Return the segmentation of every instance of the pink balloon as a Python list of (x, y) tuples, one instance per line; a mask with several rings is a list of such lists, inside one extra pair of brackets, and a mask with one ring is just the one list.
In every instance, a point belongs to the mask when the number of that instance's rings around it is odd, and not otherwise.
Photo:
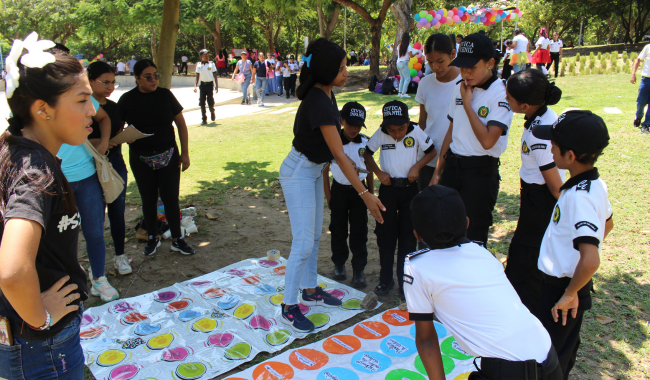
[(438, 24), (434, 24), (433, 27), (435, 29), (440, 29), (441, 25), (441, 23), (436, 23)]
[(424, 29), (429, 29), (431, 26), (431, 24), (429, 23), (425, 23), (423, 26)]
[(450, 9), (447, 13), (447, 17), (449, 18), (454, 16), (454, 12), (451, 10)]
[(460, 21), (460, 17), (456, 15), (455, 14), (452, 18), (454, 22), (454, 23), (458, 23)]
[(417, 77), (413, 77), (412, 80), (413, 81), (417, 83), (419, 83), (420, 79), (420, 77), (416, 76)]
[(442, 16), (443, 15), (441, 15), (438, 13), (437, 13), (434, 18), (439, 21), (440, 19), (441, 21)]
[(442, 16), (439, 21), (440, 21), (441, 24), (445, 24), (447, 19), (445, 16)]

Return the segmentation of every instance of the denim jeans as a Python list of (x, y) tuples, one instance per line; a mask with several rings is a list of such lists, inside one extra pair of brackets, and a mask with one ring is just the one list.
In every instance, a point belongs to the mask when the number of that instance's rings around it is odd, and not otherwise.
[(276, 86), (276, 78), (274, 77), (270, 78), (266, 78), (268, 79), (268, 84), (266, 87), (266, 93), (264, 94), (268, 95), (274, 92), (275, 92)]
[(323, 177), (322, 173), (325, 163), (317, 164), (310, 161), (293, 147), (282, 164), (279, 173), (280, 182), (284, 193), (289, 216), (293, 240), (285, 274), (284, 302), (289, 305), (298, 304), (299, 289), (312, 288), (317, 287), (317, 264), (319, 241), (322, 233), (324, 200)]
[(109, 160), (113, 167), (124, 181), (125, 185), (124, 190), (116, 200), (109, 204), (107, 204), (107, 212), (110, 224), (110, 229), (115, 249), (115, 255), (119, 256), (124, 254), (124, 245), (126, 228), (125, 223), (125, 205), (127, 176), (127, 169), (122, 154), (115, 153), (109, 156)]
[(513, 73), (519, 72), (525, 68), (526, 64), (516, 64), (512, 66), (513, 68)]
[(103, 192), (97, 175), (96, 173), (91, 176), (83, 180), (69, 183), (74, 194), (77, 208), (81, 218), (81, 226), (83, 235), (86, 241), (86, 245), (87, 253), (93, 275), (96, 279), (104, 275), (106, 251), (104, 239), (104, 212), (106, 205), (104, 201)]
[[(645, 108), (650, 102), (650, 77), (642, 77), (639, 87), (638, 93), (637, 104), (636, 119), (640, 121), (643, 117)], [(649, 106), (645, 114), (645, 118), (642, 123), (643, 126), (650, 126), (650, 108)]]
[(265, 95), (265, 92), (268, 84), (268, 80), (267, 78), (263, 78), (257, 77), (256, 79), (255, 86), (256, 92), (257, 90), (258, 97), (261, 101), (263, 103)]
[(276, 85), (277, 89), (276, 92), (280, 95), (284, 94), (283, 93), (283, 76), (280, 74), (279, 76), (276, 72), (275, 80), (276, 78)]
[(77, 317), (54, 337), (39, 341), (28, 341), (15, 337), (13, 346), (0, 345), (0, 378), (14, 380), (36, 379), (41, 380), (84, 380), (84, 356), (80, 341), (80, 323), (83, 310), (79, 308)]
[(242, 87), (243, 98), (241, 99), (244, 101), (246, 101), (248, 94), (248, 88), (250, 84), (251, 78), (251, 74), (249, 73), (247, 74), (245, 74), (245, 78), (241, 85)]
[(404, 61), (402, 62), (397, 62), (397, 68), (399, 72), (400, 76), (399, 86), (398, 91), (401, 94), (407, 94), (408, 86), (411, 80), (409, 67), (408, 66), (408, 61)]

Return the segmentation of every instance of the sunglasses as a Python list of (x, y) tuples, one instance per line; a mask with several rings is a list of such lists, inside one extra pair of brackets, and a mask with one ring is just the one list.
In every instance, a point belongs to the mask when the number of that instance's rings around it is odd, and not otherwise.
[(156, 73), (152, 75), (139, 76), (139, 78), (143, 78), (148, 82), (152, 82), (157, 81), (159, 80), (161, 76), (159, 73)]

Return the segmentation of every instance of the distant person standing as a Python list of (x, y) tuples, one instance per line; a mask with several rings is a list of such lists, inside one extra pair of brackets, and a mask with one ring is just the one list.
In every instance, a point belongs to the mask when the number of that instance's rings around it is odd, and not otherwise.
[(184, 67), (185, 71), (185, 75), (189, 74), (188, 73), (188, 57), (184, 54), (181, 58), (181, 66), (179, 70), (179, 76), (182, 72)]
[(563, 43), (559, 36), (560, 35), (556, 32), (553, 33), (553, 38), (550, 42), (550, 56), (551, 62), (548, 63), (546, 67), (548, 71), (553, 63), (554, 63), (555, 78), (557, 78), (559, 72), (558, 67), (560, 61), (562, 57), (562, 53)]
[(217, 60), (216, 66), (218, 73), (219, 77), (223, 76), (227, 76), (226, 63), (226, 61), (225, 61), (227, 57), (223, 50), (219, 51), (216, 58)]
[(291, 96), (295, 96), (296, 86), (297, 76), (298, 70), (299, 72), (299, 67), (295, 59), (294, 55), (290, 56), (289, 64), (289, 68), (291, 71), (291, 79), (290, 84), (291, 94), (287, 94), (287, 97)]
[(399, 97), (406, 97), (410, 98), (410, 96), (406, 94), (411, 79), (409, 71), (409, 61), (417, 51), (410, 46), (410, 37), (408, 33), (403, 33), (401, 43), (397, 46), (398, 57), (396, 61), (397, 68), (400, 75), (398, 94)]
[(535, 45), (537, 49), (533, 55), (532, 62), (535, 63), (537, 69), (542, 69), (545, 65), (550, 63), (551, 61), (549, 50), (549, 46), (550, 42), (547, 35), (546, 29), (542, 28), (539, 33), (541, 35)]
[(252, 69), (253, 75), (253, 83), (256, 90), (258, 99), (257, 103), (259, 107), (264, 107), (264, 99), (266, 92), (266, 88), (268, 84), (268, 77), (267, 73), (268, 69), (268, 63), (266, 62), (264, 53), (260, 52), (258, 54), (258, 61), (255, 62)]
[(511, 47), (513, 50), (510, 63), (513, 67), (513, 72), (517, 72), (522, 70), (530, 61), (530, 58), (528, 52), (528, 47), (529, 41), (522, 33), (521, 28), (516, 28), (514, 31), (514, 36)]
[(125, 71), (126, 67), (125, 63), (120, 60), (117, 64), (117, 75), (125, 75)]
[(242, 91), (243, 95), (241, 104), (249, 104), (250, 100), (248, 98), (248, 87), (251, 81), (252, 72), (251, 69), (252, 65), (248, 58), (246, 51), (241, 52), (241, 60), (237, 62), (232, 77), (233, 82), (238, 72), (241, 72), (244, 76), (244, 80), (241, 84)]
[(131, 76), (135, 75), (134, 74), (134, 67), (137, 62), (135, 58), (135, 55), (132, 55), (131, 60), (127, 62), (127, 63), (129, 67), (129, 71)]
[(200, 51), (201, 62), (197, 63), (195, 71), (196, 71), (196, 79), (194, 88), (194, 92), (197, 93), (197, 84), (199, 87), (200, 93), (199, 104), (201, 109), (202, 119), (201, 125), (206, 125), (207, 121), (206, 108), (205, 109), (206, 97), (211, 116), (211, 121), (215, 121), (214, 99), (212, 92), (218, 93), (218, 81), (214, 74), (217, 70), (217, 69), (213, 61), (209, 61), (209, 53), (207, 49), (204, 49)]
[(636, 117), (633, 123), (635, 127), (641, 127), (641, 132), (645, 134), (650, 133), (649, 129), (650, 123), (650, 106), (645, 114), (645, 121), (641, 122), (646, 107), (650, 102), (650, 43), (644, 47), (644, 48), (639, 56), (634, 62), (632, 70), (631, 83), (636, 85), (636, 72), (642, 60), (644, 61), (642, 72), (642, 77), (638, 92)]

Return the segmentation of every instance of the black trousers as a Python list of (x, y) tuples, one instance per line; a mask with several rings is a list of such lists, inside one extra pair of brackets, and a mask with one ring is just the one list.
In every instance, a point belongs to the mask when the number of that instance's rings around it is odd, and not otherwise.
[(149, 156), (162, 153), (165, 151), (147, 152), (137, 152), (131, 149), (129, 156), (130, 166), (141, 196), (142, 207), (147, 234), (155, 236), (159, 233), (157, 230), (157, 204), (159, 195), (164, 205), (167, 221), (170, 227), (172, 238), (181, 238), (181, 232), (179, 198), (179, 190), (181, 170), (178, 166), (179, 164), (179, 156), (178, 147), (176, 147), (169, 163), (166, 167), (155, 170), (151, 168), (140, 159), (140, 155)]
[(297, 74), (291, 74), (290, 79), (291, 77), (291, 96), (295, 96), (296, 85), (297, 79)]
[(199, 105), (201, 109), (202, 119), (204, 122), (207, 121), (206, 109), (205, 104), (207, 99), (208, 106), (212, 115), (215, 112), (214, 105), (215, 104), (213, 95), (214, 89), (214, 82), (201, 82), (199, 86), (199, 90), (200, 96), (199, 101)]
[(292, 76), (288, 77), (283, 77), (283, 80), (284, 90), (286, 94), (286, 98), (288, 99), (289, 98), (291, 94)]
[(517, 380), (528, 379), (532, 380), (536, 379), (541, 380), (561, 380), (563, 376), (556, 351), (552, 345), (546, 359), (543, 363), (538, 363), (533, 360), (527, 361), (511, 361), (495, 358), (481, 358), (481, 369), (470, 374), (467, 380)]
[(546, 65), (547, 70), (551, 71), (550, 70), (551, 65), (554, 64), (555, 74), (554, 72), (554, 77), (557, 78), (558, 74), (558, 67), (560, 59), (560, 53), (558, 52), (556, 53), (550, 52), (551, 62)]
[(458, 191), (465, 205), (467, 217), (470, 221), (466, 235), (468, 239), (487, 243), (489, 227), (493, 224), (492, 212), (495, 206), (500, 185), (499, 162), (498, 158), (487, 156), (471, 157), (459, 156), (448, 150), (445, 168), (438, 184), (452, 188)]
[(182, 62), (178, 73), (180, 74), (183, 70), (183, 67), (185, 70), (185, 75), (187, 75), (188, 71), (188, 66), (187, 62)]
[(540, 300), (537, 311), (535, 315), (546, 329), (550, 335), (552, 343), (557, 351), (559, 361), (565, 380), (569, 379), (569, 373), (575, 364), (578, 349), (580, 345), (580, 331), (585, 311), (591, 309), (592, 305), (591, 292), (593, 285), (592, 279), (578, 292), (579, 304), (577, 317), (573, 319), (570, 313), (567, 319), (566, 325), (562, 327), (562, 319), (560, 315), (558, 322), (554, 322), (551, 311), (555, 304), (562, 297), (571, 280), (569, 277), (559, 278), (543, 274), (544, 280)]
[(505, 58), (502, 72), (502, 79), (506, 80), (510, 77), (512, 72), (513, 66), (510, 65), (510, 58), (506, 59)]
[(393, 267), (395, 259), (395, 250), (397, 246), (397, 266), (396, 273), (400, 290), (403, 286), (404, 262), (407, 254), (416, 251), (417, 241), (413, 233), (413, 227), (411, 217), (410, 204), (412, 200), (418, 193), (417, 183), (412, 183), (406, 187), (400, 187), (380, 185), (379, 192), (379, 198), (386, 209), (382, 214), (384, 221), (383, 225), (377, 222), (375, 230), (380, 258), (380, 284), (389, 284), (393, 278)]
[[(352, 258), (351, 263), (354, 271), (363, 271), (367, 263), (368, 251), (367, 253), (368, 217), (367, 208), (363, 200), (352, 186), (348, 185), (343, 185), (334, 180), (332, 184), (330, 204), (331, 212), (331, 221), (329, 227), (331, 234), (331, 239), (332, 261), (337, 266), (344, 266), (349, 256), (349, 251), (352, 251)], [(349, 250), (348, 247), (348, 222), (349, 224)]]
[(531, 313), (535, 313), (539, 302), (543, 280), (542, 273), (538, 268), (539, 251), (544, 234), (551, 219), (556, 200), (547, 185), (529, 184), (521, 180), (520, 214), (517, 226), (509, 248), (507, 265), (505, 273), (521, 300)]

